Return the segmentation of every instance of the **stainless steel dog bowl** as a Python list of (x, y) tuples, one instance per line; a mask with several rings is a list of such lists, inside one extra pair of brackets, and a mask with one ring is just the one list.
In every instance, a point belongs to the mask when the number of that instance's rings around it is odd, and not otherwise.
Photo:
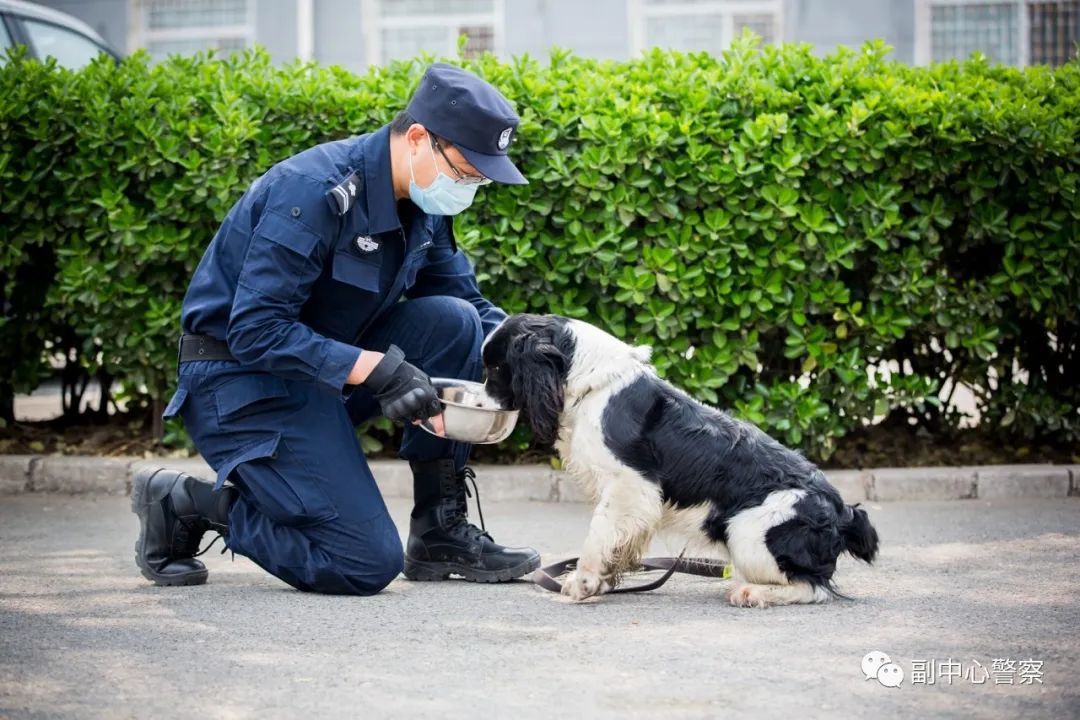
[[(518, 410), (504, 410), (485, 391), (482, 383), (446, 378), (430, 378), (439, 395), (443, 410), (445, 434), (439, 437), (476, 444), (494, 444), (506, 439), (514, 429), (519, 415)], [(429, 420), (425, 420), (419, 426), (432, 434), (436, 434)]]

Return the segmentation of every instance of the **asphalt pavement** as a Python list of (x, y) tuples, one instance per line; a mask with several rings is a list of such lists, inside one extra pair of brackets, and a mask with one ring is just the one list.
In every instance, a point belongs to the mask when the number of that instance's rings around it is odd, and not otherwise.
[[(137, 524), (124, 497), (29, 494), (0, 498), (0, 718), (458, 718), (574, 718), (849, 717), (1080, 718), (1080, 499), (872, 503), (868, 506), (883, 540), (881, 561), (871, 568), (844, 558), (836, 579), (852, 601), (761, 610), (732, 608), (723, 599), (724, 582), (679, 575), (659, 591), (573, 605), (526, 582), (492, 586), (460, 582), (412, 583), (400, 578), (378, 597), (325, 597), (296, 592), (241, 557), (209, 553), (210, 583), (196, 588), (155, 588), (141, 579), (131, 559)], [(576, 554), (587, 527), (588, 509), (580, 504), (484, 503), (489, 529), (502, 542), (534, 544), (549, 562)], [(862, 659), (870, 653), (886, 653), (895, 665), (869, 669), (881, 679), (865, 679)], [(399, 528), (406, 528), (407, 501), (389, 501)], [(658, 543), (656, 553), (678, 551)]]

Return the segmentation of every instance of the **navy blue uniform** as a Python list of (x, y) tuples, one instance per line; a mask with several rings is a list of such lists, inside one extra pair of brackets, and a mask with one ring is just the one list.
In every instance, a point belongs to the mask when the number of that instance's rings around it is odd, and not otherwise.
[[(401, 543), (355, 437), (354, 425), (379, 414), (379, 405), (365, 388), (344, 385), (363, 348), (382, 352), (392, 343), (403, 349), (407, 360), (433, 376), (478, 380), (481, 374), (480, 344), (506, 314), (482, 296), (471, 265), (455, 245), (450, 218), (426, 215), (409, 201), (395, 201), (391, 180), (388, 127), (371, 134), (316, 146), (278, 164), (256, 181), (229, 213), (196, 270), (182, 305), (182, 331), (225, 340), (237, 362), (214, 360), (181, 363), (178, 389), (166, 409), (166, 418), (180, 414), (200, 453), (218, 474), (218, 487), (228, 479), (241, 490), (229, 514), (228, 546), (295, 587), (319, 592), (371, 594), (389, 583), (402, 567)], [(452, 457), (463, 466), (470, 448), (408, 426), (399, 455), (414, 462)]]

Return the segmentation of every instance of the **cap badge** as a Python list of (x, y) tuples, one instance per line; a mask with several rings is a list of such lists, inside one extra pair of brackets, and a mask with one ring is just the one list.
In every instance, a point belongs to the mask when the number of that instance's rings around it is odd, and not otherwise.
[(497, 142), (498, 149), (505, 150), (509, 144), (513, 130), (511, 126), (501, 132)]
[(374, 252), (379, 248), (380, 244), (371, 237), (363, 235), (358, 235), (354, 241), (356, 246), (359, 251), (366, 254)]

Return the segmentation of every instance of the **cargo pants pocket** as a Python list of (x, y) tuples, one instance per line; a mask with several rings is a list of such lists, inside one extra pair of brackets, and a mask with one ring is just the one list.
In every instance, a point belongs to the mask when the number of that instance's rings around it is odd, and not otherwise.
[(318, 524), (337, 518), (339, 513), (321, 486), (322, 479), (314, 476), (292, 457), (280, 433), (269, 433), (265, 437), (250, 444), (231, 457), (218, 469), (217, 489), (229, 478), (259, 509), (275, 522), (284, 526), (301, 527)]
[(282, 404), (289, 396), (288, 388), (281, 378), (265, 373), (250, 373), (231, 378), (214, 389), (213, 394), (219, 421), (223, 430), (241, 429), (245, 426), (244, 419), (254, 415), (280, 410)]

